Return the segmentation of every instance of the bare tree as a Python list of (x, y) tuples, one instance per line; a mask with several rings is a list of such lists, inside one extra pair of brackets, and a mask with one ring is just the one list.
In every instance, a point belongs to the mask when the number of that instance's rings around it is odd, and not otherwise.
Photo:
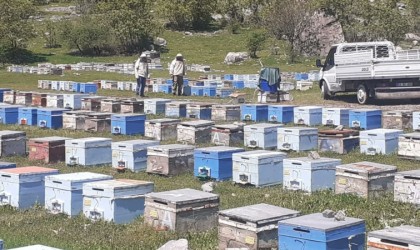
[(289, 44), (289, 60), (294, 63), (299, 52), (296, 46), (300, 35), (310, 23), (310, 17), (309, 13), (310, 9), (310, 4), (304, 0), (272, 0), (270, 3), (264, 16), (265, 25), (270, 33), (278, 40), (285, 39)]

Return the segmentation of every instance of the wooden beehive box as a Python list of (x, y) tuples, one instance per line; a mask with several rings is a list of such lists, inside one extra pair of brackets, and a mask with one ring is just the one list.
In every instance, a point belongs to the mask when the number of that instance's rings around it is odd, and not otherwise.
[(335, 190), (336, 194), (346, 193), (353, 194), (366, 198), (371, 197), (379, 197), (387, 192), (393, 192), (394, 186), (394, 176), (397, 170), (395, 166), (381, 164), (370, 162), (359, 162), (350, 164), (340, 165), (336, 167), (336, 173)]
[(267, 204), (263, 203), (219, 211), (219, 249), (222, 250), (229, 248), (243, 248), (251, 250), (266, 249), (277, 249), (278, 245), (278, 221), (299, 216), (300, 212), (292, 210)]
[(85, 121), (86, 115), (93, 113), (92, 111), (79, 110), (77, 111), (70, 111), (63, 113), (63, 128), (65, 129), (80, 130), (84, 130), (85, 128)]
[(212, 120), (231, 121), (239, 121), (241, 116), (241, 114), (240, 105), (213, 105), (212, 107), (212, 111), (211, 116)]
[(46, 96), (47, 102), (46, 107), (53, 108), (63, 108), (64, 106), (64, 96), (61, 94), (47, 94), (47, 98)]
[(10, 156), (17, 155), (22, 155), (22, 156), (26, 155), (26, 132), (20, 131), (15, 131), (3, 130), (1, 131), (0, 132), (0, 157)]
[(16, 93), (16, 99), (15, 103), (19, 105), (30, 106), (32, 103), (32, 92), (28, 92), (20, 91)]
[(211, 133), (212, 127), (215, 123), (213, 121), (201, 120), (192, 121), (182, 122), (177, 126), (177, 141), (180, 142), (193, 144), (202, 143), (209, 143), (211, 140)]
[(85, 120), (85, 131), (98, 132), (110, 132), (111, 130), (111, 114), (105, 113), (90, 113), (86, 115)]
[(211, 142), (216, 145), (227, 146), (242, 146), (243, 144), (244, 138), (243, 125), (231, 124), (225, 124), (221, 125), (214, 125), (212, 128), (212, 137)]
[(82, 98), (81, 101), (81, 109), (84, 110), (97, 112), (101, 112), (101, 101), (106, 98), (97, 96), (95, 97), (90, 97)]
[(43, 93), (32, 93), (32, 106), (39, 107), (46, 107), (47, 103), (47, 98), (46, 100), (47, 94)]
[(419, 160), (420, 158), (420, 133), (416, 132), (415, 133), (401, 134), (398, 139), (398, 155), (401, 157), (411, 159)]
[(147, 120), (145, 123), (145, 136), (151, 138), (162, 141), (165, 140), (175, 140), (177, 137), (177, 125), (182, 121), (179, 119), (173, 119), (163, 118), (165, 119), (161, 119)]
[(6, 103), (11, 104), (15, 104), (16, 100), (16, 91), (12, 90), (8, 91), (5, 91), (3, 95), (3, 102)]
[(410, 203), (420, 205), (420, 169), (415, 170), (400, 172), (395, 173), (394, 187), (394, 200), (397, 201)]
[(407, 225), (403, 225), (398, 227), (388, 228), (381, 230), (376, 231), (372, 231), (368, 233), (368, 239), (367, 245), (373, 249), (378, 250), (416, 250), (420, 249), (420, 227), (416, 227)]
[(129, 99), (127, 100), (122, 100), (121, 103), (121, 113), (143, 113), (144, 111), (144, 101), (142, 101), (134, 99)]
[(318, 136), (318, 150), (321, 152), (325, 152), (330, 151), (335, 152), (341, 154), (346, 154), (353, 150), (359, 146), (359, 131), (355, 130), (322, 130), (324, 131), (319, 131)]
[(29, 160), (42, 160), (46, 163), (52, 163), (61, 161), (65, 161), (65, 141), (71, 138), (52, 136), (54, 137), (35, 138), (28, 140), (29, 152)]
[(413, 111), (403, 110), (393, 110), (389, 111), (384, 111), (382, 115), (382, 122), (383, 128), (388, 129), (401, 129), (403, 130), (412, 129), (413, 123)]
[(194, 146), (178, 144), (171, 144), (167, 145), (163, 145), (153, 146), (148, 147), (147, 152), (147, 167), (146, 172), (156, 174), (172, 176), (187, 172), (193, 170), (194, 166)]
[(121, 109), (121, 101), (116, 99), (103, 99), (101, 102), (101, 112), (108, 113), (120, 113)]
[(158, 230), (169, 230), (179, 232), (200, 232), (215, 228), (217, 225), (217, 214), (219, 210), (219, 196), (215, 194), (205, 192), (192, 189), (181, 189), (163, 192), (146, 194), (144, 219), (147, 224)]

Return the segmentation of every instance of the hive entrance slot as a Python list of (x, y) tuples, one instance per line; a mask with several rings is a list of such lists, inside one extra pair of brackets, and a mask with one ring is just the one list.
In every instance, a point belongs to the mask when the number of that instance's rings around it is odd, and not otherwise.
[(305, 233), (310, 233), (310, 230), (299, 228), (295, 228), (292, 230)]
[(343, 171), (346, 173), (352, 174), (359, 175), (359, 173), (354, 171), (348, 170)]
[(385, 239), (381, 239), (381, 242), (389, 244), (397, 245), (399, 246), (408, 247), (409, 245), (408, 243), (404, 243), (402, 242), (396, 241)]
[(157, 200), (154, 200), (154, 202), (160, 204), (164, 205), (168, 205), (168, 203), (166, 202), (161, 201)]
[(404, 176), (404, 179), (416, 180), (420, 180), (420, 177), (408, 176)]

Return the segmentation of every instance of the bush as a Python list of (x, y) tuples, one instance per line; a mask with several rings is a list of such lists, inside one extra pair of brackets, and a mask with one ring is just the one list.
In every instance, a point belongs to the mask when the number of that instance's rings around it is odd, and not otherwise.
[(246, 47), (247, 47), (250, 54), (251, 58), (255, 58), (257, 57), (256, 52), (257, 54), (257, 51), (261, 50), (266, 40), (266, 36), (265, 32), (252, 32), (249, 36), (246, 43)]

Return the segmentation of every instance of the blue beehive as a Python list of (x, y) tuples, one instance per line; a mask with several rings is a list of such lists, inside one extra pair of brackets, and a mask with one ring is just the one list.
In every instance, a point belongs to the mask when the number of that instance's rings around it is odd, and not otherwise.
[(29, 107), (23, 107), (18, 109), (18, 124), (22, 125), (26, 125), (35, 126), (38, 124), (37, 121), (37, 108)]
[(111, 129), (113, 134), (117, 134), (132, 135), (139, 134), (144, 135), (145, 129), (145, 125), (146, 115), (142, 114), (121, 114), (119, 115), (112, 115), (111, 118)]
[(277, 150), (293, 150), (298, 152), (302, 151), (313, 150), (317, 149), (318, 145), (318, 128), (296, 127), (286, 127), (282, 128), (277, 128)]
[(14, 124), (18, 123), (18, 110), (20, 106), (15, 106), (9, 105), (11, 106), (0, 106), (0, 123), (5, 124)]
[(300, 73), (296, 73), (295, 76), (295, 80), (298, 81), (304, 80), (302, 78), (302, 74)]
[(73, 92), (80, 92), (81, 84), (82, 83), (74, 82), (73, 83), (72, 88)]
[(111, 164), (112, 160), (112, 152), (111, 147), (112, 139), (108, 138), (91, 137), (89, 138), (83, 138), (65, 141), (66, 153), (66, 164), (72, 166), (78, 165), (83, 166), (94, 166), (106, 164)]
[(240, 148), (221, 146), (214, 147), (200, 148), (194, 150), (194, 175), (200, 178), (209, 178), (214, 179), (218, 181), (230, 179), (232, 178), (232, 154), (235, 153), (244, 152), (244, 148)]
[(194, 86), (198, 86), (202, 87), (205, 86), (204, 83), (204, 81), (198, 81), (194, 83)]
[(232, 87), (235, 89), (241, 89), (245, 88), (245, 84), (244, 81), (233, 81), (232, 83)]
[(54, 175), (45, 177), (45, 208), (55, 214), (65, 214), (71, 216), (77, 216), (83, 209), (83, 204), (82, 187), (84, 183), (86, 183), (104, 180), (109, 180), (113, 178), (112, 176), (88, 172), (77, 172), (79, 173), (74, 173)]
[(112, 167), (119, 169), (128, 169), (134, 172), (138, 172), (146, 169), (147, 161), (147, 147), (152, 146), (156, 146), (160, 144), (160, 142), (155, 140), (131, 140), (127, 141), (113, 142), (112, 145)]
[(191, 95), (194, 96), (203, 96), (204, 94), (204, 86), (191, 86)]
[(344, 126), (348, 126), (349, 122), (349, 113), (350, 109), (344, 108), (323, 108), (322, 113), (322, 124), (325, 125), (332, 125), (336, 126), (340, 125)]
[(233, 93), (234, 90), (230, 88), (217, 88), (216, 91), (216, 96), (223, 98), (226, 98)]
[(322, 123), (322, 107), (314, 106), (306, 106), (304, 107), (295, 107), (294, 110), (294, 123), (297, 124), (310, 126), (314, 126), (321, 125)]
[(145, 195), (154, 191), (154, 186), (153, 182), (123, 179), (118, 179), (116, 180), (110, 180), (83, 184), (83, 212), (86, 217), (94, 221), (103, 220), (116, 223), (116, 224), (129, 223), (144, 214), (145, 202)]
[(413, 130), (420, 130), (420, 112), (413, 112), (413, 116), (412, 114), (413, 120)]
[(293, 122), (294, 116), (294, 106), (288, 105), (269, 105), (268, 108), (268, 121), (270, 122), (289, 123)]
[(3, 98), (4, 94), (5, 91), (9, 91), (12, 89), (6, 88), (0, 88), (0, 102), (3, 102)]
[(373, 130), (360, 131), (360, 149), (361, 153), (370, 155), (383, 154), (390, 154), (396, 152), (398, 149), (399, 136), (403, 133), (403, 130), (389, 129), (371, 129)]
[(320, 250), (348, 250), (349, 248), (353, 250), (365, 250), (365, 234), (366, 230), (364, 220), (360, 219), (347, 217), (342, 221), (338, 221), (333, 218), (325, 218), (322, 213), (316, 213), (290, 219), (279, 221), (278, 228), (278, 234), (279, 250), (301, 249)]
[(0, 162), (0, 169), (3, 169), (16, 168), (16, 163), (6, 162)]
[(211, 120), (212, 106), (212, 104), (200, 103), (193, 103), (187, 105), (187, 117), (190, 118), (194, 118), (204, 120)]
[(63, 120), (63, 112), (68, 110), (66, 109), (57, 109), (47, 108), (37, 109), (37, 117), (38, 127), (45, 128), (55, 129), (62, 128)]
[(154, 99), (148, 99), (144, 100), (144, 113), (147, 114), (165, 114), (165, 107), (166, 103), (170, 103), (172, 101), (169, 99), (163, 99), (158, 98)]
[(45, 191), (44, 178), (49, 175), (54, 175), (60, 172), (56, 169), (37, 167), (30, 166), (32, 167), (25, 167), (6, 169), (0, 170), (0, 186), (2, 187), (2, 191), (0, 195), (0, 204), (5, 205), (7, 204), (20, 209), (28, 209), (38, 203), (42, 204), (45, 197)]
[(203, 94), (204, 96), (208, 96), (211, 97), (216, 96), (216, 86), (205, 86), (203, 90)]
[(244, 104), (242, 105), (241, 106), (241, 120), (248, 121), (254, 121), (258, 122), (263, 121), (267, 121), (268, 115), (268, 105), (264, 104)]
[(172, 93), (172, 85), (164, 84), (159, 84), (158, 87), (158, 92), (162, 92), (163, 93), (168, 94)]
[(314, 192), (319, 190), (334, 189), (335, 185), (335, 180), (336, 166), (341, 165), (341, 159), (323, 158), (314, 159), (307, 157), (301, 157), (299, 158), (294, 158), (284, 159), (283, 164), (283, 188), (290, 190), (299, 190), (309, 192)]
[(82, 83), (80, 84), (80, 88), (79, 92), (82, 93), (91, 93), (96, 94), (97, 92), (97, 85), (93, 83)]
[(187, 105), (185, 102), (169, 102), (171, 103), (166, 103), (165, 112), (165, 116), (168, 117), (175, 117), (177, 118), (182, 117), (186, 117), (186, 113), (187, 113), (186, 109)]
[(225, 74), (224, 76), (224, 80), (226, 80), (233, 81), (234, 79), (234, 75), (232, 74)]
[(350, 110), (349, 115), (349, 127), (351, 128), (355, 128), (368, 130), (372, 129), (381, 128), (382, 126), (382, 111), (378, 109), (359, 109), (355, 110)]
[(308, 73), (301, 73), (301, 80), (308, 80), (309, 78), (309, 77)]

